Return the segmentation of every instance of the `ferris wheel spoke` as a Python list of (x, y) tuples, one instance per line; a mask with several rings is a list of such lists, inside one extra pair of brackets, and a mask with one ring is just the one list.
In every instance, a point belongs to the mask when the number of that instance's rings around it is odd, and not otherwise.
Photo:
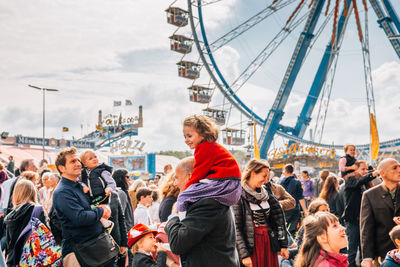
[[(392, 37), (396, 35), (396, 34), (392, 25), (392, 18), (387, 16), (383, 11), (383, 10), (378, 1), (374, 0), (370, 0), (370, 3), (376, 14), (378, 18), (378, 22), (384, 31), (393, 47), (399, 58), (400, 58), (400, 39), (394, 38), (390, 38)], [(395, 25), (398, 27), (400, 26), (400, 24), (398, 21), (397, 15), (393, 12), (392, 15), (395, 19), (395, 23), (396, 21), (398, 22), (399, 26)], [(388, 3), (390, 2), (388, 0), (384, 2), (386, 8)]]
[(329, 104), (330, 94), (333, 84), (338, 56), (346, 29), (349, 18), (353, 10), (352, 2), (348, 1), (346, 6), (344, 6), (340, 17), (339, 18), (339, 22), (336, 28), (334, 42), (329, 41), (313, 82), (306, 99), (305, 103), (296, 123), (294, 134), (302, 138), (305, 132), (305, 131), (311, 120), (311, 115), (313, 111), (322, 90), (322, 96), (321, 96), (319, 108), (314, 131), (314, 136), (317, 137), (322, 138), (323, 129), (324, 129), (325, 120)]
[(270, 56), (279, 46), (290, 34), (294, 29), (298, 26), (310, 15), (306, 13), (298, 19), (293, 21), (288, 25), (284, 28), (280, 30), (280, 31), (256, 57), (245, 69), (233, 83), (230, 87), (236, 94), (243, 86), (251, 77), (265, 62)]
[[(225, 45), (244, 33), (256, 25), (281, 9), (287, 6), (296, 1), (297, 0), (287, 0), (285, 1), (281, 1), (273, 3), (236, 27), (213, 42), (209, 44), (209, 48), (214, 52)], [(206, 48), (203, 48), (203, 51), (206, 51)], [(204, 6), (203, 2), (201, 6)]]

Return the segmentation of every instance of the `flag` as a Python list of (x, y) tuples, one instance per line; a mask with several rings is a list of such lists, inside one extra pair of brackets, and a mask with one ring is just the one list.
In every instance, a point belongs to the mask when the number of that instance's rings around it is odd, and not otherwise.
[(118, 120), (118, 125), (119, 127), (122, 123), (122, 114), (121, 112)]
[(254, 157), (258, 159), (260, 159), (260, 154), (257, 140), (256, 129), (256, 123), (254, 123)]
[(127, 106), (131, 106), (133, 104), (131, 100), (127, 99), (125, 101), (125, 105)]
[(370, 124), (371, 142), (371, 146), (370, 150), (371, 160), (376, 160), (378, 156), (380, 144), (379, 143), (379, 139), (378, 132), (377, 128), (375, 115), (371, 113), (370, 116)]
[(62, 132), (68, 132), (69, 130), (69, 128), (67, 127), (63, 127), (62, 130)]
[(122, 104), (122, 102), (120, 101), (114, 101), (114, 107), (119, 106), (123, 105)]

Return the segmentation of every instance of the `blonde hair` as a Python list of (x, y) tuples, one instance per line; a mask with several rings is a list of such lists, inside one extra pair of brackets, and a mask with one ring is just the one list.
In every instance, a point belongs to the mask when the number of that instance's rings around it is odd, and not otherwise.
[(321, 247), (317, 239), (318, 236), (322, 235), (327, 233), (327, 230), (330, 224), (337, 222), (338, 220), (336, 216), (328, 212), (319, 212), (314, 215), (310, 215), (304, 219), (304, 238), (298, 254), (295, 259), (295, 263), (294, 267), (302, 267), (317, 266), (316, 261), (320, 253)]
[(95, 154), (96, 155), (94, 151), (90, 149), (87, 149), (83, 151), (80, 155), (80, 160), (83, 165), (85, 161), (88, 154), (91, 153)]
[(27, 180), (34, 182), (34, 181), (36, 182), (39, 178), (39, 174), (35, 172), (31, 171), (25, 171), (20, 175)]
[(344, 147), (344, 150), (345, 154), (350, 147), (354, 147), (355, 150), (356, 148), (354, 144), (346, 144)]
[(37, 192), (34, 184), (30, 180), (22, 179), (16, 183), (12, 197), (12, 202), (15, 208), (16, 207), (20, 205), (23, 204), (30, 202), (34, 203), (38, 203), (37, 198)]
[(242, 174), (242, 180), (241, 178), (242, 184), (247, 181), (250, 177), (252, 172), (254, 171), (257, 174), (261, 172), (264, 168), (270, 169), (270, 166), (267, 160), (252, 158), (247, 164)]
[(174, 186), (175, 176), (175, 172), (172, 172), (165, 178), (166, 180), (163, 185), (161, 189), (161, 193), (162, 197), (163, 198), (171, 196), (177, 197), (179, 195), (180, 191), (180, 190), (175, 184)]
[(219, 131), (217, 126), (214, 121), (210, 118), (206, 116), (202, 115), (191, 115), (184, 120), (183, 125), (183, 126), (192, 127), (195, 129), (198, 134), (204, 138), (204, 140), (211, 142), (215, 142), (218, 138)]
[(3, 170), (4, 169), (4, 165), (1, 161), (0, 163), (0, 170)]

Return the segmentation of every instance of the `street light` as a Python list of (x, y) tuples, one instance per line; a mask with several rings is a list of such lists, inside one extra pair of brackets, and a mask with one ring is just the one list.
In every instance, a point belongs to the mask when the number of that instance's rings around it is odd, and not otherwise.
[(44, 161), (45, 157), (45, 91), (50, 91), (55, 92), (59, 91), (58, 89), (54, 89), (42, 88), (35, 86), (31, 85), (27, 85), (30, 87), (35, 89), (40, 90), (43, 92), (43, 132), (42, 147), (43, 153), (42, 158)]

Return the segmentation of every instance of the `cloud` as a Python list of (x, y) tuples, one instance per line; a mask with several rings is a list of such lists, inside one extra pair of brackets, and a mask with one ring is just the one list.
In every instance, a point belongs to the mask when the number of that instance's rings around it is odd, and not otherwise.
[[(57, 93), (46, 93), (46, 136), (59, 138), (63, 134), (65, 138), (80, 137), (82, 133), (93, 130), (97, 119), (97, 112), (101, 109), (103, 114), (124, 112), (128, 115), (136, 115), (138, 106), (143, 104), (144, 114), (144, 128), (139, 129), (138, 138), (146, 142), (146, 152), (172, 149), (181, 150), (187, 149), (182, 138), (181, 124), (185, 116), (200, 112), (204, 105), (189, 102), (188, 88), (193, 81), (178, 77), (176, 64), (183, 55), (169, 51), (169, 36), (178, 28), (167, 24), (165, 10), (171, 2), (140, 0), (102, 0), (72, 1), (46, 0), (33, 3), (20, 0), (0, 2), (0, 27), (2, 34), (0, 41), (0, 85), (3, 104), (0, 108), (0, 131), (7, 130), (13, 135), (42, 136), (42, 93), (26, 86), (30, 84), (59, 89)], [(368, 121), (366, 104), (353, 102), (343, 96), (332, 99), (325, 130), (327, 142), (368, 142)], [(398, 89), (400, 65), (396, 62), (387, 62), (373, 71), (377, 105), (377, 118), (382, 140), (398, 137), (399, 129)], [(266, 116), (275, 98), (276, 90), (250, 81), (238, 94), (245, 103), (262, 117)], [(223, 21), (235, 15), (234, 9), (238, 4), (238, 0), (231, 0), (204, 7), (207, 29), (216, 33)], [(216, 56), (224, 74), (231, 81), (240, 71), (241, 53), (233, 47), (225, 46)], [(304, 100), (304, 95), (293, 93), (285, 111), (288, 124), (294, 123)], [(133, 99), (134, 106), (127, 108), (112, 108), (113, 100)], [(230, 122), (234, 123), (247, 121), (234, 110)], [(194, 46), (188, 59), (198, 60), (197, 52)], [(217, 91), (214, 104), (221, 105), (223, 97)], [(203, 67), (201, 81), (209, 82), (209, 78)], [(175, 4), (186, 9), (186, 1), (179, 1)], [(63, 126), (69, 127), (70, 133), (60, 133)], [(190, 33), (189, 26), (177, 32)]]

